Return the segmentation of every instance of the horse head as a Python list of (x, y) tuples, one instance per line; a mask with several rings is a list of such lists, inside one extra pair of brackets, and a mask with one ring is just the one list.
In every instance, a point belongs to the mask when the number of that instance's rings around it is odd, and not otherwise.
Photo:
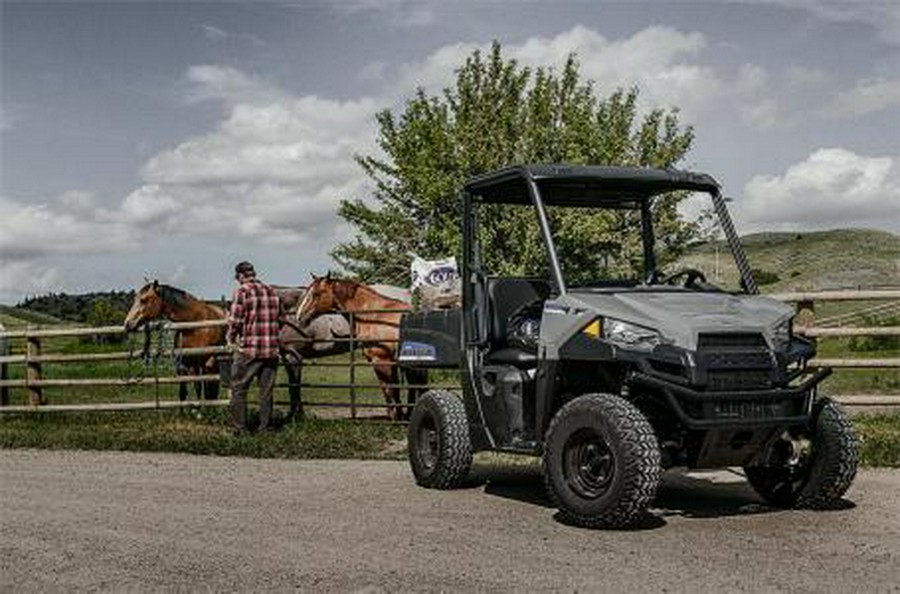
[(130, 332), (136, 330), (149, 320), (157, 319), (163, 315), (164, 304), (165, 305), (162, 293), (162, 289), (157, 280), (148, 283), (138, 291), (137, 291), (132, 305), (126, 317), (124, 324), (126, 332)]
[(298, 307), (296, 318), (300, 326), (305, 326), (310, 320), (319, 315), (343, 310), (345, 302), (355, 294), (358, 283), (351, 281), (332, 278), (330, 274), (320, 277), (313, 275), (313, 282), (308, 288)]
[(335, 310), (333, 285), (329, 275), (322, 277), (311, 274), (313, 282), (308, 286), (304, 295), (298, 306), (296, 314), (296, 320), (301, 327), (306, 326), (315, 316), (325, 313), (330, 312)]

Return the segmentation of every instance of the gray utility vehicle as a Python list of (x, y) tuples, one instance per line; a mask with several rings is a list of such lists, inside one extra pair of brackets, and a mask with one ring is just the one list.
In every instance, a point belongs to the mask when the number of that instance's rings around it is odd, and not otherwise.
[[(792, 307), (759, 295), (717, 182), (707, 175), (673, 170), (617, 167), (540, 165), (513, 167), (470, 180), (463, 189), (463, 309), (410, 313), (401, 322), (400, 365), (461, 370), (462, 396), (443, 390), (430, 390), (415, 405), (408, 430), (410, 464), (418, 484), (432, 488), (450, 488), (461, 483), (469, 471), (474, 451), (490, 450), (542, 455), (546, 486), (565, 521), (584, 526), (620, 527), (639, 520), (654, 497), (663, 469), (675, 466), (698, 468), (742, 466), (752, 487), (769, 503), (785, 507), (827, 508), (839, 501), (857, 472), (857, 447), (851, 424), (838, 404), (818, 393), (817, 387), (831, 370), (806, 368), (815, 346), (791, 333)], [(699, 270), (685, 269), (663, 277), (656, 267), (652, 207), (655, 198), (676, 190), (709, 194), (741, 278), (742, 291), (726, 292), (710, 284)], [(564, 207), (611, 210), (634, 221), (638, 259), (643, 261), (642, 279), (617, 279), (598, 269), (596, 282), (571, 287), (557, 256), (550, 219)], [(478, 218), (499, 208), (526, 208), (533, 212), (546, 250), (545, 278), (491, 276), (485, 268)]]

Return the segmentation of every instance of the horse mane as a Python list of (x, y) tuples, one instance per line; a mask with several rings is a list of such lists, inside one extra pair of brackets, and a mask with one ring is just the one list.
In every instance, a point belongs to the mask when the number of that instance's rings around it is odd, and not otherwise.
[[(214, 313), (216, 317), (224, 317), (225, 313), (220, 307), (210, 304), (196, 297), (187, 291), (171, 285), (160, 283), (156, 283), (158, 293), (164, 304), (173, 309), (186, 309), (190, 307), (193, 302), (199, 304), (205, 309)], [(140, 290), (142, 292), (154, 284), (149, 283)]]
[(381, 299), (392, 303), (401, 305), (405, 308), (409, 308), (409, 303), (405, 301), (388, 296), (378, 291), (369, 285), (353, 279), (334, 279), (334, 282), (345, 284), (352, 285), (353, 289), (349, 296), (350, 298), (357, 291), (361, 289)]
[(188, 307), (191, 301), (201, 301), (185, 290), (166, 284), (159, 284), (160, 295), (164, 303), (173, 307), (181, 308)]

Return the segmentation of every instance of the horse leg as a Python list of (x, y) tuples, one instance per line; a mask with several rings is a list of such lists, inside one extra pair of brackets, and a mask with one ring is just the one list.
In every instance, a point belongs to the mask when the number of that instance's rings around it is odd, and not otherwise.
[(302, 404), (300, 383), (302, 374), (302, 361), (299, 356), (291, 353), (285, 353), (282, 357), (282, 362), (286, 371), (288, 376), (290, 403), (290, 407), (286, 422), (295, 418), (303, 419), (304, 415)]
[[(219, 395), (219, 381), (207, 381), (203, 383), (204, 397), (205, 400), (217, 400)], [(206, 362), (205, 374), (214, 375), (219, 375), (219, 365), (216, 357), (210, 357)]]
[[(196, 400), (200, 401), (203, 397), (203, 382), (199, 381), (194, 381), (194, 389)], [(194, 375), (201, 375), (203, 372), (203, 368), (202, 364), (194, 363), (191, 367), (191, 373)]]
[[(387, 404), (400, 404), (399, 388), (396, 387), (398, 379), (396, 371), (393, 367), (380, 364), (374, 366), (375, 373), (381, 385), (381, 389)], [(401, 420), (403, 412), (401, 408), (396, 406), (388, 406), (387, 411), (389, 418), (393, 420)]]
[[(403, 370), (406, 381), (408, 385), (410, 384), (420, 386), (424, 386), (428, 381), (428, 374), (427, 369), (410, 368), (408, 367)], [(407, 402), (410, 406), (406, 410), (405, 418), (408, 420), (411, 415), (413, 406), (416, 402), (418, 398), (426, 389), (422, 387), (408, 388), (407, 389)]]
[[(392, 364), (392, 360), (377, 356), (375, 356), (369, 359), (374, 362), (373, 369), (381, 385), (381, 389), (387, 404), (400, 404), (400, 391), (397, 385), (399, 379), (399, 375), (396, 366)], [(403, 415), (402, 407), (396, 406), (392, 407), (388, 406), (388, 417), (394, 420), (401, 420)]]

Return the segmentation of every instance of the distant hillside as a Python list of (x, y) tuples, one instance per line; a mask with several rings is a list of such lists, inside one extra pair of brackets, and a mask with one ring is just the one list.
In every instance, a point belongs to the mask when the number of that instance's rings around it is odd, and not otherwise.
[[(764, 292), (886, 286), (900, 287), (900, 236), (883, 231), (850, 229), (828, 231), (783, 233), (767, 232), (748, 235), (742, 238), (752, 268), (756, 270), (758, 279)], [(737, 273), (725, 242), (711, 242), (694, 246), (682, 259), (679, 265), (697, 268), (705, 272), (711, 282), (716, 282), (716, 251), (718, 247), (718, 285), (737, 287)]]
[(7, 330), (21, 328), (30, 325), (53, 325), (61, 323), (59, 319), (42, 313), (22, 309), (10, 306), (0, 305), (0, 322)]
[(134, 291), (110, 291), (71, 295), (64, 293), (52, 293), (41, 296), (29, 298), (18, 304), (15, 309), (32, 314), (42, 314), (60, 320), (98, 325), (119, 323), (124, 320), (126, 313), (130, 308), (134, 298)]

